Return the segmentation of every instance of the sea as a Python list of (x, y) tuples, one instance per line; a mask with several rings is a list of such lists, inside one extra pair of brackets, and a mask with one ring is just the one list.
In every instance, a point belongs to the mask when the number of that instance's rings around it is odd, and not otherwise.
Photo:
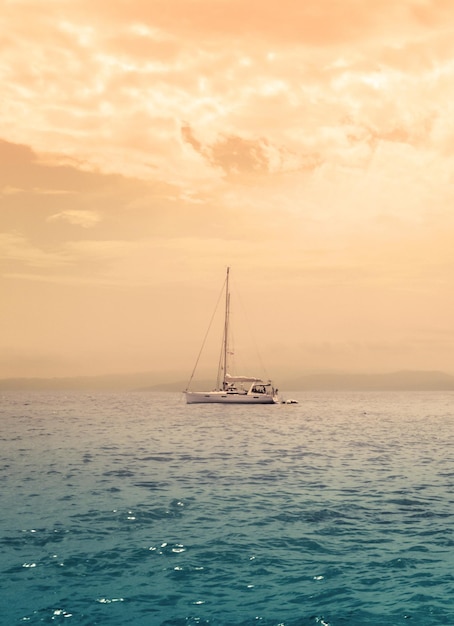
[(37, 392), (1, 392), (0, 401), (0, 625), (8, 626), (27, 624), (133, 626), (454, 626), (454, 392), (302, 392), (290, 394), (299, 403), (255, 406), (186, 405), (182, 394), (150, 392), (93, 393)]

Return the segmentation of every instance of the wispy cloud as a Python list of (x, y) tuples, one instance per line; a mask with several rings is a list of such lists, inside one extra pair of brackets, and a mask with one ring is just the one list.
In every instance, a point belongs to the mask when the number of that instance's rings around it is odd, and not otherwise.
[(74, 225), (80, 226), (83, 228), (94, 228), (101, 220), (101, 216), (95, 211), (72, 209), (74, 210), (65, 210), (52, 215), (47, 218), (48, 221), (62, 220)]
[(24, 267), (43, 268), (59, 268), (67, 266), (71, 261), (67, 254), (60, 252), (44, 250), (32, 244), (22, 235), (9, 233), (0, 233), (0, 257), (3, 261), (3, 271), (7, 271), (8, 263), (19, 264)]

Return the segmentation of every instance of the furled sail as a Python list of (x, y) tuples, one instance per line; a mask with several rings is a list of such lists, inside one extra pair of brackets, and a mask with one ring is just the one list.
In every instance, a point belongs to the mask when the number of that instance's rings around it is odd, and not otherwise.
[(244, 376), (231, 376), (230, 374), (226, 374), (225, 379), (225, 381), (229, 383), (232, 382), (246, 382), (250, 383), (255, 382), (263, 383), (263, 382), (260, 378)]

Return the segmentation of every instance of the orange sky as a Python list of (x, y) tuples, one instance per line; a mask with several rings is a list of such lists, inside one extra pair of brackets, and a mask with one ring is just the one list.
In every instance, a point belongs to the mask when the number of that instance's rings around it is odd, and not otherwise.
[(3, 0), (1, 13), (0, 186), (0, 376), (62, 376), (167, 369), (190, 372), (229, 263), (270, 374), (311, 370), (385, 371), (405, 368), (454, 370), (454, 236), (454, 4), (447, 0), (142, 0)]

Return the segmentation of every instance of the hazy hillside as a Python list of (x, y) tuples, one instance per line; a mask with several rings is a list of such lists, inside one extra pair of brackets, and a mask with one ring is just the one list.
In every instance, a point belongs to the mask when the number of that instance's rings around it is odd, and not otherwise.
[[(306, 373), (294, 378), (289, 376), (275, 382), (281, 390), (382, 390), (454, 390), (454, 376), (439, 371), (400, 371), (391, 373), (371, 374), (343, 373)], [(138, 390), (182, 391), (188, 382), (174, 373), (163, 373), (159, 374), (147, 372), (127, 375), (63, 378), (13, 378), (0, 380), (0, 391), (15, 390), (48, 390), (115, 391)], [(212, 382), (202, 381), (193, 384), (193, 388), (212, 388)]]
[(454, 376), (439, 371), (399, 371), (390, 373), (374, 374), (339, 373), (328, 373), (308, 374), (289, 381), (287, 387), (294, 390), (410, 390), (454, 390)]
[(169, 383), (172, 385), (172, 390), (177, 384), (179, 390), (184, 389), (187, 383), (175, 383), (175, 374), (171, 375), (165, 373), (158, 375), (154, 373), (145, 372), (136, 374), (95, 376), (89, 377), (33, 378), (18, 378), (0, 379), (0, 390), (58, 390), (69, 391), (73, 390), (92, 391), (123, 391), (141, 389), (148, 389), (152, 387), (168, 387)]

